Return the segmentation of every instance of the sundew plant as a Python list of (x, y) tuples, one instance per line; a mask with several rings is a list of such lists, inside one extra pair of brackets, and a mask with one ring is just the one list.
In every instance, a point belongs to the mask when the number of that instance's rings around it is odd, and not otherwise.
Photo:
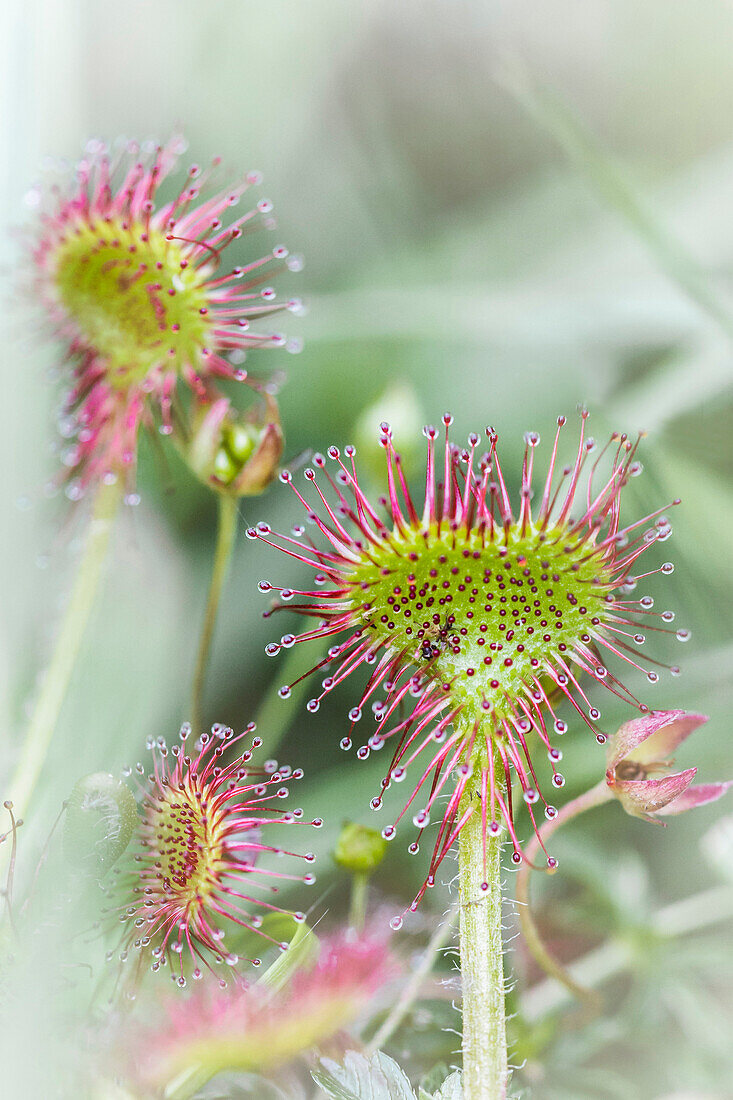
[[(728, 547), (733, 536), (728, 426), (733, 316), (723, 274), (733, 256), (726, 157), (695, 173), (694, 206), (651, 197), (651, 171), (638, 181), (605, 131), (599, 104), (618, 80), (622, 44), (608, 28), (586, 39), (588, 100), (538, 80), (556, 53), (570, 64), (559, 6), (523, 51), (520, 17), (497, 12), (490, 36), (478, 6), (465, 5), (459, 26), (439, 4), (400, 15), (369, 4), (348, 29), (329, 0), (287, 5), (289, 32), (230, 3), (215, 42), (204, 17), (169, 3), (146, 9), (145, 44), (112, 12), (104, 32), (93, 23), (95, 77), (63, 34), (43, 43), (42, 68), (89, 92), (89, 118), (32, 134), (36, 162), (18, 164), (23, 188), (8, 192), (6, 296), (13, 314), (7, 372), (13, 499), (8, 573), (3, 775), (0, 776), (1, 1074), (9, 1095), (90, 1100), (723, 1100), (733, 1076), (730, 930), (733, 924)], [(665, 35), (624, 3), (637, 44)], [(50, 121), (64, 118), (43, 77), (38, 94)], [(155, 72), (143, 99), (122, 74)], [(344, 50), (323, 71), (325, 29)], [(707, 6), (694, 27), (725, 40)], [(716, 213), (713, 236), (681, 209)]]

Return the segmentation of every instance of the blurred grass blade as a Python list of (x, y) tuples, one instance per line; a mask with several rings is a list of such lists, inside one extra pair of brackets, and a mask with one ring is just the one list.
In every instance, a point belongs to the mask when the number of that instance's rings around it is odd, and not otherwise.
[(274, 991), (280, 990), (290, 979), (297, 969), (314, 961), (318, 953), (318, 940), (310, 927), (304, 923), (297, 923), (294, 918), (290, 917), (294, 930), (289, 938), (287, 950), (280, 954), (259, 979), (258, 984), (265, 985)]
[(660, 223), (632, 184), (621, 166), (577, 116), (556, 94), (547, 89), (534, 86), (529, 75), (514, 63), (500, 78), (500, 82), (545, 132), (554, 139), (570, 161), (588, 181), (607, 206), (616, 211), (643, 242), (659, 268), (669, 278), (733, 340), (733, 315), (717, 294), (706, 273), (678, 240)]
[(640, 379), (616, 395), (612, 405), (614, 417), (621, 423), (635, 422), (643, 424), (647, 431), (658, 432), (677, 417), (682, 416), (728, 389), (732, 381), (730, 344), (728, 339), (716, 335), (715, 339), (694, 346), (683, 355), (675, 358), (661, 370)]

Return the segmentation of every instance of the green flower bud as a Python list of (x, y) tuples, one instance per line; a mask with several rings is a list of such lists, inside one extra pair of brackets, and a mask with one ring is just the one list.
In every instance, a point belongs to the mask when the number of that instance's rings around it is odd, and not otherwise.
[(108, 773), (99, 772), (85, 776), (77, 782), (68, 801), (63, 836), (64, 853), (71, 864), (92, 872), (105, 873), (123, 854), (139, 822), (135, 797), (125, 783)]
[(383, 860), (388, 843), (377, 830), (351, 822), (346, 822), (343, 826), (333, 854), (334, 861), (340, 866), (353, 874), (372, 874)]
[(228, 485), (235, 479), (239, 470), (239, 465), (227, 450), (222, 446), (217, 452), (214, 459), (212, 475), (217, 481)]
[(189, 432), (183, 440), (179, 435), (176, 440), (180, 453), (197, 478), (216, 491), (236, 496), (259, 495), (275, 477), (282, 454), (284, 441), (277, 403), (270, 395), (265, 395), (263, 404), (245, 414), (237, 412), (226, 398), (220, 398), (209, 404), (200, 403), (192, 412)]
[(259, 438), (260, 430), (250, 425), (239, 423), (234, 423), (227, 426), (224, 444), (228, 451), (235, 460), (242, 464), (249, 460), (256, 448)]

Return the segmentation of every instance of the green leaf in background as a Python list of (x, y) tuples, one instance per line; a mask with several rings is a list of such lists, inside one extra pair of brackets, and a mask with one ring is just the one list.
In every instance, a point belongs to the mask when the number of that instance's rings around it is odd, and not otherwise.
[(312, 1075), (314, 1080), (326, 1095), (334, 1100), (359, 1100), (360, 1095), (342, 1086), (336, 1078), (326, 1072), (313, 1071)]
[(329, 1059), (322, 1059), (320, 1070), (312, 1071), (313, 1078), (326, 1095), (334, 1100), (415, 1100), (415, 1096), (408, 1079), (395, 1061), (382, 1052), (378, 1052), (368, 1059), (363, 1055), (352, 1051), (345, 1054), (343, 1066)]
[[(312, 1077), (331, 1100), (415, 1100), (415, 1094), (406, 1075), (394, 1060), (380, 1051), (368, 1059), (364, 1055), (354, 1052), (346, 1053), (342, 1067), (330, 1059), (322, 1059), (320, 1070), (313, 1071)], [(437, 1065), (423, 1080), (419, 1089), (418, 1100), (464, 1100), (460, 1071), (449, 1073), (445, 1065)]]
[(460, 1071), (454, 1071), (443, 1083), (440, 1089), (434, 1095), (432, 1100), (463, 1100), (463, 1091)]
[(232, 935), (227, 937), (234, 951), (242, 958), (257, 958), (272, 950), (277, 950), (276, 945), (287, 943), (288, 949), (279, 953), (259, 978), (259, 983), (268, 985), (272, 990), (279, 990), (299, 967), (311, 964), (318, 956), (318, 939), (308, 925), (296, 920), (291, 912), (272, 912), (264, 916), (258, 931), (243, 929), (232, 930)]
[[(446, 1066), (437, 1067), (423, 1079), (418, 1092), (418, 1100), (464, 1100), (461, 1073), (457, 1070), (450, 1073), (446, 1076)], [(436, 1077), (442, 1082), (435, 1091)]]
[(450, 1073), (449, 1068), (445, 1062), (440, 1062), (433, 1066), (431, 1070), (422, 1077), (419, 1083), (418, 1095), (419, 1100), (423, 1100), (424, 1096), (432, 1097), (434, 1093), (438, 1091), (447, 1079)]
[(210, 1082), (196, 1093), (195, 1100), (297, 1100), (293, 1093), (285, 1087), (283, 1088), (259, 1075), (247, 1073), (224, 1073), (218, 1075), (215, 1081)]
[(84, 777), (76, 783), (68, 800), (63, 836), (64, 853), (69, 862), (88, 871), (100, 874), (106, 873), (125, 851), (139, 820), (135, 797), (125, 783), (107, 772), (97, 772)]
[[(279, 928), (289, 923), (288, 935), (282, 942), (288, 942), (288, 949), (277, 957), (260, 979), (261, 984), (266, 985), (274, 991), (280, 990), (290, 979), (298, 969), (315, 961), (318, 955), (319, 943), (314, 933), (305, 923), (296, 921), (290, 914), (277, 914)], [(264, 919), (263, 928), (267, 919)]]

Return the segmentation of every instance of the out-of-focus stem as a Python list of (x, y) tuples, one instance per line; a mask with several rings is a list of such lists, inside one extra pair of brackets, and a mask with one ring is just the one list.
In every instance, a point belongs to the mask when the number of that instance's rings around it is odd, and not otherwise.
[(364, 929), (369, 883), (369, 874), (355, 872), (352, 877), (349, 918), (349, 927), (360, 933)]
[(435, 930), (418, 965), (414, 970), (410, 979), (405, 986), (399, 998), (377, 1032), (365, 1048), (365, 1053), (370, 1056), (383, 1047), (398, 1028), (418, 996), (423, 983), (435, 964), (440, 952), (454, 933), (460, 910), (459, 904), (455, 904), (447, 914), (444, 920)]
[(277, 752), (287, 732), (295, 710), (300, 706), (304, 697), (311, 686), (308, 671), (318, 663), (323, 651), (318, 648), (319, 643), (315, 642), (296, 645), (288, 651), (282, 662), (273, 662), (276, 669), (274, 681), (278, 684), (290, 684), (297, 680), (287, 698), (281, 698), (273, 684), (268, 685), (255, 718), (256, 727), (265, 740), (268, 753), (272, 756)]
[[(657, 911), (649, 923), (650, 930), (659, 936), (672, 937), (699, 931), (724, 921), (729, 921), (733, 915), (733, 888), (726, 886), (710, 889), (675, 902)], [(605, 943), (572, 963), (569, 968), (576, 982), (596, 986), (628, 970), (638, 968), (640, 961), (639, 950), (629, 938)], [(561, 1007), (568, 999), (567, 986), (560, 988), (553, 980), (544, 980), (527, 991), (522, 998), (522, 1012), (525, 1019), (532, 1022)]]
[(213, 638), (222, 591), (229, 570), (236, 534), (238, 511), (238, 501), (236, 497), (221, 492), (218, 496), (218, 520), (217, 537), (211, 577), (200, 638), (193, 682), (191, 708), (191, 722), (197, 737), (202, 731), (202, 698)]
[[(526, 849), (526, 860), (520, 865), (516, 878), (516, 896), (520, 923), (525, 942), (531, 954), (545, 972), (561, 983), (577, 998), (593, 1008), (598, 1006), (599, 995), (576, 982), (570, 973), (550, 954), (542, 940), (531, 914), (529, 888), (531, 865), (540, 850), (540, 839), (534, 835)], [(564, 806), (555, 817), (544, 823), (539, 831), (543, 845), (560, 825), (584, 812), (609, 800), (612, 796), (604, 780)]]
[(693, 301), (716, 322), (729, 338), (733, 336), (733, 318), (714, 281), (683, 244), (659, 220), (651, 203), (646, 202), (620, 165), (571, 108), (556, 95), (543, 88), (533, 87), (528, 75), (514, 68), (514, 72), (505, 76), (504, 84), (541, 127), (555, 140), (571, 162), (585, 177), (608, 206), (616, 210), (646, 247), (659, 268)]
[[(79, 565), (72, 592), (62, 620), (51, 662), (46, 671), (26, 734), (14, 774), (4, 794), (13, 802), (16, 817), (21, 819), (26, 815), (30, 801), (43, 768), (98, 589), (99, 582), (122, 492), (121, 485), (116, 484), (99, 486), (94, 502), (83, 555)], [(0, 870), (4, 869), (8, 855), (0, 848)]]
[(168, 1083), (163, 1092), (164, 1100), (188, 1100), (196, 1094), (202, 1086), (208, 1082), (213, 1074), (212, 1068), (195, 1065), (185, 1069), (172, 1081)]

